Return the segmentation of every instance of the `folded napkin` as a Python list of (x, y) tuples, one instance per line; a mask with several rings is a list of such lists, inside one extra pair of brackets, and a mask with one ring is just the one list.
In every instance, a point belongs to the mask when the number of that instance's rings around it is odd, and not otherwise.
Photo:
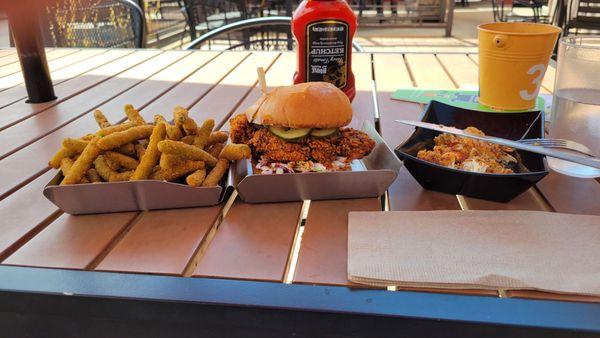
[(527, 289), (553, 292), (592, 295), (600, 295), (600, 216), (577, 215), (531, 211), (408, 211), (404, 212), (350, 212), (349, 217), (348, 242), (348, 279), (353, 282), (378, 286), (402, 286), (436, 288), (475, 289)]

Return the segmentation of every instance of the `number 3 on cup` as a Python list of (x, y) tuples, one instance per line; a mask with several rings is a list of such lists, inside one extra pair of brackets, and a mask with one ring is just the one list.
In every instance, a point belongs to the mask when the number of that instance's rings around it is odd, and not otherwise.
[(539, 91), (541, 86), (541, 82), (544, 76), (546, 68), (545, 64), (538, 64), (533, 66), (528, 70), (527, 74), (532, 75), (538, 73), (538, 75), (533, 79), (532, 83), (536, 85), (535, 89), (531, 94), (526, 90), (520, 90), (520, 97), (524, 100), (529, 101), (535, 99)]

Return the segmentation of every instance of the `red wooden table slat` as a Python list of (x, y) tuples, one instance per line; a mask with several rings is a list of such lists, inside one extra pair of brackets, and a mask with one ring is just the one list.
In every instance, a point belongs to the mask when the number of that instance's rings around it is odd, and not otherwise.
[[(127, 70), (117, 76), (97, 85), (87, 93), (83, 95), (78, 95), (42, 112), (4, 130), (0, 134), (0, 142), (5, 146), (3, 155), (23, 145), (38, 139), (55, 129), (80, 117), (82, 113), (96, 106), (130, 88), (140, 83), (149, 77), (181, 58), (184, 54), (177, 52), (172, 53), (166, 52), (144, 61), (142, 54), (138, 59), (132, 54), (130, 60), (122, 65)], [(97, 95), (97, 93), (108, 92), (109, 90), (113, 95)]]
[(375, 115), (372, 88), (372, 81), (373, 77), (371, 63), (371, 54), (365, 53), (354, 53), (352, 57), (353, 66), (353, 70), (355, 77), (356, 96), (352, 102), (353, 112), (353, 118), (349, 126), (360, 130), (364, 121), (374, 122)]
[(115, 213), (109, 214), (74, 216), (64, 214), (47, 227), (4, 261), (3, 264), (73, 269), (83, 269), (91, 263), (128, 224), (138, 213)]
[(331, 201), (312, 201), (308, 213), (300, 248), (294, 279), (294, 283), (338, 285), (363, 287), (347, 281), (347, 228), (348, 211), (372, 211), (381, 210), (381, 203), (379, 199), (373, 198), (371, 199), (358, 199)]
[[(72, 65), (104, 52), (105, 54), (106, 50), (98, 49), (83, 49), (64, 57), (62, 57), (48, 62), (48, 67), (51, 73)], [(10, 88), (21, 84), (21, 88), (24, 84), (23, 83), (24, 80), (21, 72), (20, 72), (7, 76), (1, 79), (0, 91), (4, 97), (6, 91)], [(58, 83), (52, 78), (54, 84)]]
[[(17, 102), (5, 107), (0, 110), (0, 127), (3, 128), (41, 112), (76, 95), (89, 88), (130, 67), (132, 62), (136, 62), (136, 58), (131, 55), (128, 59), (126, 55), (134, 53), (129, 50), (116, 50), (114, 53), (124, 57), (114, 62), (118, 62), (114, 68), (109, 65), (95, 69), (76, 78), (76, 79), (59, 84), (54, 88), (57, 99), (52, 101), (34, 104), (29, 104), (24, 100)], [(148, 57), (157, 55), (154, 53), (145, 55)], [(124, 61), (130, 64), (124, 64), (125, 68), (121, 65)]]
[(23, 237), (38, 226), (57, 213), (60, 210), (44, 197), (42, 195), (43, 188), (52, 178), (56, 174), (53, 172), (47, 172), (18, 191), (4, 200), (0, 204), (0, 236), (0, 263), (6, 255), (8, 250)]
[[(3, 68), (13, 67), (14, 73), (6, 75), (0, 78), (0, 93), (8, 89), (24, 82), (24, 79), (21, 71), (20, 64), (17, 63)], [(47, 59), (48, 69), (51, 71), (59, 69), (63, 67), (66, 62), (67, 64), (69, 59), (75, 57), (82, 52), (82, 50), (73, 49), (69, 50), (63, 50), (68, 53), (68, 58), (61, 54), (59, 58)]]
[(536, 192), (534, 188), (531, 188), (507, 203), (489, 201), (480, 199), (470, 198), (464, 198), (465, 209), (476, 210), (532, 210), (553, 211), (552, 207), (548, 204), (540, 194)]
[[(110, 62), (121, 55), (113, 53), (114, 49), (109, 51), (100, 49), (90, 49), (82, 52), (81, 55), (87, 55), (87, 57), (81, 61), (70, 64), (70, 65), (54, 71), (51, 70), (51, 75), (54, 87), (64, 82), (95, 68), (99, 67), (106, 63)], [(27, 98), (27, 94), (26, 89), (23, 83), (20, 84), (9, 89), (4, 90), (1, 94), (3, 101), (0, 105), (1, 108)], [(0, 116), (4, 115), (0, 111)], [(7, 122), (0, 122), (0, 124)]]
[(452, 89), (455, 87), (453, 81), (447, 74), (436, 58), (433, 54), (405, 54), (405, 60), (407, 65), (417, 87), (428, 89)]
[(537, 184), (538, 188), (543, 194), (557, 212), (600, 215), (600, 183), (592, 179), (584, 179), (565, 176), (551, 171), (550, 174)]
[(97, 270), (145, 273), (155, 273), (177, 275), (182, 274), (188, 263), (222, 210), (221, 205), (216, 207), (166, 210), (145, 212), (130, 230), (107, 255), (95, 269)]
[[(167, 93), (157, 100), (153, 102), (147, 107), (147, 111), (151, 111), (155, 114), (164, 114), (165, 118), (171, 119), (173, 108), (177, 105), (189, 108), (213, 89), (236, 65), (249, 55), (249, 53), (241, 52), (238, 53), (227, 53), (221, 54), (202, 68), (188, 78), (172, 90)], [(210, 53), (211, 56), (216, 56), (217, 54)]]
[(285, 271), (289, 254), (294, 238), (302, 204), (297, 202), (268, 204), (247, 204), (237, 200), (232, 207), (219, 227), (217, 232), (198, 263), (192, 276), (275, 281), (282, 281)]
[[(18, 53), (17, 55), (16, 49), (11, 49), (9, 50), (2, 50), (2, 54), (0, 56), (0, 67), (2, 67), (9, 64), (19, 62)], [(48, 54), (54, 48), (46, 48), (46, 53)]]
[[(21, 68), (18, 58), (17, 59), (3, 66), (0, 66), (0, 89), (7, 88), (3, 81), (7, 75), (16, 74), (20, 74)], [(48, 62), (52, 62), (53, 60), (67, 56), (78, 51), (78, 49), (60, 48), (62, 49), (55, 49), (51, 50), (46, 53), (46, 58)]]
[[(279, 281), (283, 279), (289, 255), (295, 234), (302, 202), (292, 203), (260, 204), (255, 205), (247, 204), (237, 200), (231, 207), (210, 243), (201, 257), (196, 268), (193, 273), (194, 276), (205, 276), (225, 278), (235, 278)], [(267, 84), (272, 87), (289, 84), (293, 70), (289, 65), (293, 59), (287, 56), (279, 59), (267, 70), (266, 76)], [(245, 100), (237, 107), (238, 111), (244, 111), (244, 106), (254, 103)], [(256, 82), (256, 66), (248, 74), (253, 79), (252, 86)], [(223, 120), (225, 128), (229, 126)], [(255, 91), (256, 98), (258, 93)]]
[(81, 49), (75, 53), (70, 54), (66, 57), (64, 57), (48, 62), (49, 69), (51, 72), (55, 72), (59, 70), (85, 60), (91, 57), (101, 54), (106, 53), (108, 49), (92, 48), (85, 48)]
[[(98, 108), (102, 111), (112, 123), (117, 123), (125, 119), (124, 108), (124, 104), (131, 104), (139, 110), (141, 115), (148, 121), (152, 121), (155, 114), (164, 114), (166, 118), (170, 117), (172, 110), (175, 106), (159, 105), (165, 98), (182, 91), (181, 87), (193, 81), (193, 76), (198, 73), (205, 73), (209, 70), (203, 68), (209, 66), (216, 54), (192, 53), (183, 57), (139, 84), (107, 102)], [(187, 89), (188, 95), (193, 99), (203, 94), (201, 89), (195, 91)], [(89, 115), (84, 118), (94, 122), (92, 117)], [(186, 103), (182, 101), (182, 106)]]
[[(4, 50), (0, 50), (0, 66), (2, 66), (6, 64), (18, 61), (18, 54), (17, 54), (15, 49), (2, 49)], [(50, 49), (47, 49), (47, 53), (48, 51)]]
[(254, 52), (223, 79), (215, 89), (211, 91), (190, 109), (190, 116), (201, 119), (202, 116), (210, 116), (215, 119), (216, 125), (216, 129), (220, 127), (234, 110), (237, 105), (241, 100), (251, 89), (256, 84), (257, 80), (256, 69), (259, 67), (268, 68), (280, 54), (272, 52)]
[(0, 57), (0, 67), (1, 67), (12, 64), (13, 63), (19, 62), (18, 57), (18, 56), (15, 51), (15, 53), (12, 55), (6, 55), (2, 57)]
[(398, 177), (388, 190), (390, 210), (402, 211), (415, 210), (419, 211), (436, 210), (457, 210), (461, 208), (456, 196), (439, 192), (423, 189), (404, 167), (399, 171)]
[[(381, 134), (390, 147), (395, 147), (405, 140), (412, 132), (413, 128), (401, 125), (393, 120), (400, 118), (411, 119), (417, 119), (422, 110), (421, 105), (412, 103), (392, 100), (390, 96), (395, 90), (404, 87), (412, 87), (412, 80), (404, 61), (402, 54), (374, 54), (374, 65), (380, 121)], [(461, 209), (455, 196), (431, 191), (423, 189), (406, 170), (406, 168), (401, 168), (398, 177), (389, 190), (390, 210), (420, 210), (443, 209)]]
[(460, 88), (468, 86), (478, 85), (478, 74), (477, 67), (471, 59), (465, 54), (438, 54), (436, 57), (447, 72), (449, 72), (456, 85)]

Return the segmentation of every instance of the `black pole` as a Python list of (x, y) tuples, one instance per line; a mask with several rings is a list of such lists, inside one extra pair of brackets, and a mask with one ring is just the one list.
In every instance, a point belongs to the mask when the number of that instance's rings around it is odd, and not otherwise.
[[(567, 24), (569, 12), (569, 0), (558, 0), (556, 5), (555, 12), (554, 24), (559, 27), (565, 30)], [(563, 35), (567, 35), (566, 32), (563, 31)]]
[(50, 101), (56, 99), (52, 82), (49, 71), (42, 39), (37, 5), (41, 5), (42, 1), (34, 0), (18, 0), (9, 5), (7, 12), (9, 20), (9, 24), (15, 46), (17, 50), (26, 87), (29, 99), (27, 103), (40, 103)]

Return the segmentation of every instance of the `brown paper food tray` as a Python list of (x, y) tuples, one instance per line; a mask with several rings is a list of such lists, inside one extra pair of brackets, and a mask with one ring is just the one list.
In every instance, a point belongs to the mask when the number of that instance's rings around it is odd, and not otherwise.
[(154, 180), (95, 183), (59, 186), (63, 176), (60, 170), (55, 177), (45, 186), (43, 193), (45, 197), (66, 213), (74, 215), (162, 209), (210, 206), (219, 204), (232, 189), (228, 174), (218, 187), (193, 187), (183, 184)]
[(234, 180), (236, 188), (242, 200), (249, 203), (277, 202), (290, 201), (336, 199), (377, 197), (383, 194), (396, 178), (402, 164), (392, 151), (384, 142), (371, 123), (365, 122), (362, 129), (376, 142), (375, 147), (370, 155), (359, 161), (352, 162), (352, 171), (329, 172), (321, 173), (292, 173), (263, 175), (254, 173), (251, 160), (238, 161), (231, 169), (230, 175)]

